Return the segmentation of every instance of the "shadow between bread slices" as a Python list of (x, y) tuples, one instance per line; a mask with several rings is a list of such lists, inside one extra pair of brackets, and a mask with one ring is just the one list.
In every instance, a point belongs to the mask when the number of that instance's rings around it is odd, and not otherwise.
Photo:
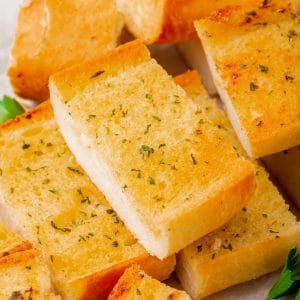
[(76, 66), (53, 75), (50, 80), (51, 101), (53, 105), (55, 117), (67, 143), (81, 165), (96, 185), (104, 194), (114, 209), (143, 246), (152, 254), (162, 259), (178, 251), (197, 239), (225, 223), (247, 203), (253, 193), (255, 184), (253, 165), (249, 161), (237, 156), (236, 151), (222, 138), (203, 112), (199, 111), (186, 94), (149, 55), (147, 48), (138, 40), (120, 47), (99, 59), (88, 64)]

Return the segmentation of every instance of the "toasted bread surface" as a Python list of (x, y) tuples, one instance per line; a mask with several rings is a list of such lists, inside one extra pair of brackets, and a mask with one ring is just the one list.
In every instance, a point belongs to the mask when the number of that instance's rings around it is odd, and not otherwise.
[(195, 23), (198, 33), (203, 45), (213, 74), (214, 80), (227, 111), (232, 124), (248, 154), (253, 157), (260, 157), (287, 149), (300, 143), (300, 120), (299, 113), (300, 109), (299, 92), (300, 86), (298, 82), (300, 75), (299, 53), (300, 41), (296, 36), (300, 29), (299, 18), (292, 13), (289, 5), (278, 5), (274, 2), (264, 5), (259, 4), (255, 1), (250, 1), (246, 6), (231, 6), (217, 11), (210, 16)]
[[(269, 181), (269, 176), (262, 166), (256, 163), (256, 191), (249, 203), (233, 218), (226, 224), (183, 250), (178, 254), (176, 272), (183, 286), (193, 298), (199, 299), (238, 283), (250, 280), (275, 270), (283, 265), (287, 254), (292, 247), (299, 247), (300, 225), (289, 211), (288, 206), (273, 184)], [(190, 72), (175, 79), (178, 84), (182, 85), (201, 109), (207, 111), (209, 118), (219, 130), (220, 134), (229, 141), (236, 150), (238, 155), (246, 155), (223, 111), (219, 108), (214, 100), (209, 98), (201, 85), (199, 76), (194, 72)]]
[(60, 297), (54, 295), (52, 291), (49, 272), (46, 266), (42, 261), (39, 252), (34, 249), (17, 252), (1, 258), (0, 259), (0, 299), (22, 299), (26, 300), (35, 299), (60, 299)]
[(186, 300), (191, 299), (184, 291), (180, 291), (170, 287), (152, 278), (140, 269), (139, 265), (133, 265), (125, 271), (122, 277), (121, 277), (111, 293), (108, 298), (108, 300), (135, 299), (143, 299), (147, 300), (154, 299), (163, 299)]
[(1, 209), (10, 219), (11, 224), (38, 248), (42, 251), (51, 271), (55, 285), (63, 297), (67, 299), (93, 299), (107, 297), (112, 288), (125, 269), (133, 263), (140, 264), (142, 268), (160, 280), (166, 279), (174, 268), (175, 262), (174, 256), (162, 261), (149, 255), (126, 228), (104, 197), (92, 183), (77, 163), (64, 141), (54, 120), (50, 102), (45, 102), (36, 108), (3, 125), (0, 129), (1, 150), (0, 161), (2, 175), (0, 179)]
[(292, 5), (293, 3), (294, 8), (299, 15), (300, 12), (300, 1), (298, 0), (292, 0)]
[(289, 149), (263, 158), (263, 162), (265, 163), (267, 168), (271, 173), (278, 181), (291, 200), (300, 208), (300, 190), (299, 186), (300, 178), (300, 146)]
[[(241, 0), (237, 2), (236, 0), (213, 0), (209, 1), (189, 0), (147, 0), (143, 1), (135, 0), (117, 0), (118, 9), (124, 14), (125, 22), (128, 28), (136, 37), (142, 39), (146, 44), (157, 43), (173, 43), (190, 41), (196, 39), (197, 35), (193, 23), (194, 21), (207, 16), (217, 9), (230, 5), (247, 3), (249, 0)], [(284, 0), (273, 0), (273, 2), (280, 3), (287, 2)]]
[[(192, 101), (188, 101), (185, 92), (147, 55), (136, 57), (133, 52), (147, 52), (146, 47), (137, 41), (115, 50), (100, 61), (92, 62), (89, 69), (80, 65), (54, 75), (51, 79), (51, 97), (56, 117), (65, 139), (80, 163), (95, 183), (104, 193), (109, 201), (128, 227), (150, 253), (163, 258), (179, 250), (199, 237), (216, 228), (233, 216), (235, 212), (245, 205), (254, 190), (253, 168), (250, 162), (237, 158), (235, 150), (221, 138), (211, 124), (206, 121), (204, 113), (198, 112)], [(217, 145), (222, 149), (222, 154), (212, 151)], [(212, 218), (216, 211), (220, 211), (220, 218)], [(92, 74), (101, 69), (101, 74), (95, 78)], [(124, 47), (134, 49), (130, 51), (123, 51)]]
[(43, 101), (49, 99), (48, 81), (51, 74), (65, 67), (84, 60), (88, 57), (92, 57), (111, 49), (116, 46), (118, 37), (121, 31), (123, 21), (116, 9), (114, 1), (103, 1), (81, 0), (76, 1), (36, 0), (24, 1), (20, 9), (15, 37), (11, 52), (11, 56), (8, 71), (11, 82), (16, 94), (23, 97), (39, 101)]

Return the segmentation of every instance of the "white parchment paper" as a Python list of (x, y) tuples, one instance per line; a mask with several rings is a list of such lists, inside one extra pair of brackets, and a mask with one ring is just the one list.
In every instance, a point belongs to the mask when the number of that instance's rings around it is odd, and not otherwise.
[[(22, 0), (0, 0), (0, 97), (4, 94), (13, 96), (14, 95), (6, 76), (6, 71), (9, 51), (11, 44), (15, 27), (16, 18), (19, 4)], [(273, 284), (279, 273), (274, 274), (266, 275), (254, 281), (238, 285), (208, 298), (211, 300), (264, 300), (269, 290)], [(184, 70), (184, 64), (176, 54), (174, 48), (170, 50), (172, 55), (167, 50), (166, 46), (162, 46), (162, 48), (157, 47), (152, 51), (155, 57), (173, 74), (178, 74), (179, 72)], [(173, 285), (178, 286), (176, 279), (172, 278), (168, 282)]]

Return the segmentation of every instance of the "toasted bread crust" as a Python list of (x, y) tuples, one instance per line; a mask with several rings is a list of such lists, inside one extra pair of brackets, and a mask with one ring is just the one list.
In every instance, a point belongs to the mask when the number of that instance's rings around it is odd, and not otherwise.
[(7, 130), (8, 131), (12, 130), (12, 131), (16, 130), (20, 127), (24, 127), (27, 123), (33, 123), (31, 122), (35, 120), (35, 118), (41, 119), (46, 118), (53, 115), (53, 112), (52, 107), (50, 101), (45, 101), (32, 109), (22, 114), (17, 116), (13, 119), (10, 119), (4, 123), (0, 125), (0, 134), (1, 134)]
[(133, 265), (127, 269), (118, 282), (109, 296), (108, 300), (128, 299), (132, 299), (135, 295), (140, 296), (144, 299), (152, 299), (153, 295), (155, 295), (156, 299), (162, 299), (187, 300), (191, 300), (186, 293), (167, 286), (162, 283), (160, 283), (153, 279), (143, 271), (141, 269), (138, 265)]
[[(22, 97), (32, 99), (38, 101), (44, 101), (49, 98), (48, 81), (51, 74), (65, 67), (93, 56), (111, 49), (116, 46), (118, 36), (121, 30), (122, 24), (121, 20), (116, 11), (114, 1), (75, 1), (31, 0), (29, 1), (24, 1), (19, 13), (16, 33), (11, 53), (11, 57), (8, 72), (11, 82), (16, 94)], [(102, 30), (105, 25), (107, 30)]]
[(28, 250), (24, 249), (24, 251), (20, 251), (13, 253), (9, 255), (4, 256), (0, 258), (0, 268), (8, 268), (17, 264), (30, 262), (31, 261), (38, 257), (40, 255), (38, 250), (29, 248)]
[(0, 253), (0, 259), (5, 256), (8, 256), (18, 252), (20, 252), (32, 249), (32, 245), (31, 243), (27, 241), (23, 241), (21, 244), (16, 246), (8, 251)]
[[(217, 256), (213, 259), (209, 258), (207, 262), (198, 265), (196, 269), (196, 277), (191, 277), (197, 281), (198, 288), (193, 294), (189, 289), (191, 296), (200, 299), (236, 284), (255, 279), (265, 274), (278, 270), (285, 262), (289, 249), (300, 246), (299, 238), (300, 230), (299, 226), (282, 236), (255, 243), (239, 250), (230, 252), (225, 255)], [(186, 267), (184, 254), (180, 253), (178, 257), (178, 262), (176, 268), (177, 275), (185, 288), (189, 288), (191, 282), (187, 281), (188, 276), (185, 272)], [(213, 282), (206, 279), (214, 278)]]
[[(174, 269), (176, 262), (175, 256), (171, 256), (163, 261), (161, 261), (154, 257), (149, 255), (143, 255), (136, 258), (125, 262), (121, 264), (114, 266), (106, 270), (92, 275), (77, 282), (73, 283), (72, 290), (81, 289), (80, 296), (76, 296), (77, 299), (88, 299), (93, 300), (102, 299), (106, 299), (121, 276), (123, 275), (124, 271), (132, 265), (135, 264), (139, 265), (141, 269), (158, 280), (164, 280), (168, 278), (170, 274), (170, 272)], [(70, 291), (70, 295), (67, 296), (72, 300), (72, 291)]]

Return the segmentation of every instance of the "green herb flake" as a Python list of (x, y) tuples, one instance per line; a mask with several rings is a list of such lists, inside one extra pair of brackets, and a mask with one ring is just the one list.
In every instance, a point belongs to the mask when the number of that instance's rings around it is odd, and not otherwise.
[(299, 280), (294, 279), (300, 275), (300, 263), (297, 264), (299, 256), (297, 253), (297, 249), (293, 247), (290, 251), (288, 255), (287, 260), (283, 269), (279, 277), (274, 285), (271, 289), (266, 299), (267, 300), (277, 299), (278, 298), (289, 295), (298, 291), (299, 295)]
[(195, 156), (192, 154), (190, 154), (193, 164), (193, 165), (197, 165), (197, 162)]
[(57, 226), (54, 222), (55, 221), (51, 221), (51, 226), (55, 229), (59, 231), (66, 232), (71, 232), (71, 229), (67, 228), (61, 228)]
[(294, 30), (289, 30), (287, 35), (289, 40), (289, 41), (295, 37), (297, 36), (297, 32)]
[(157, 116), (152, 116), (152, 118), (159, 122), (161, 122), (161, 119)]
[(164, 165), (165, 164), (165, 160), (163, 159), (162, 158), (159, 162), (160, 165)]
[(145, 135), (149, 133), (149, 129), (150, 129), (152, 125), (150, 124), (149, 123), (146, 127), (145, 131), (144, 132)]
[(131, 169), (131, 172), (136, 172), (137, 176), (137, 178), (141, 178), (141, 170), (139, 169)]
[(50, 193), (57, 195), (58, 193), (58, 191), (54, 189), (49, 190)]
[(155, 185), (155, 181), (152, 177), (148, 177), (148, 180), (149, 184), (154, 185)]
[(139, 151), (140, 154), (142, 159), (145, 160), (150, 157), (150, 155), (154, 153), (154, 149), (146, 145), (142, 145)]
[(148, 93), (146, 95), (145, 93), (145, 98), (151, 101), (153, 100), (153, 98), (152, 94)]
[(291, 76), (290, 73), (286, 73), (285, 75), (285, 79), (288, 81), (293, 82), (294, 81), (294, 77)]
[(112, 244), (113, 247), (118, 247), (119, 245), (118, 241), (113, 241)]
[(79, 175), (84, 175), (83, 172), (82, 172), (79, 170), (72, 167), (67, 167), (68, 171), (69, 169), (70, 171), (75, 173)]
[(142, 295), (141, 291), (137, 288), (136, 291), (136, 295), (140, 296), (141, 295)]
[(263, 65), (259, 65), (260, 71), (264, 73), (268, 73), (269, 72), (269, 68), (268, 67)]
[(250, 82), (250, 91), (255, 91), (260, 87), (254, 83), (255, 82)]
[(91, 79), (95, 78), (99, 76), (105, 72), (105, 71), (100, 70), (96, 72), (89, 78)]
[(22, 147), (23, 150), (25, 150), (29, 148), (30, 148), (31, 145), (26, 143), (24, 143)]

